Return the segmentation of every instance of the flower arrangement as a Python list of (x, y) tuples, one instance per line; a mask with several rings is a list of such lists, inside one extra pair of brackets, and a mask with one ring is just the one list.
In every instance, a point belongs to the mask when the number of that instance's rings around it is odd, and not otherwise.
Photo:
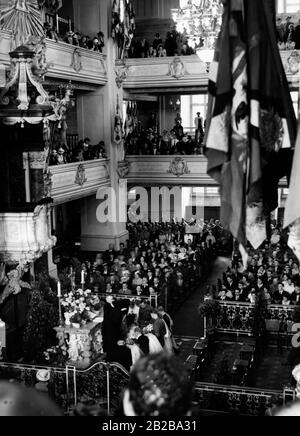
[(153, 333), (153, 324), (148, 324), (143, 330), (143, 332), (144, 334), (148, 334)]
[(98, 296), (90, 290), (85, 290), (79, 289), (64, 295), (61, 302), (62, 306), (64, 309), (64, 314), (66, 322), (66, 325), (70, 325), (72, 323), (74, 327), (80, 328), (81, 326), (86, 324), (91, 321), (95, 321), (100, 316), (100, 312), (103, 306)]
[(66, 346), (53, 346), (45, 351), (43, 354), (44, 359), (46, 364), (54, 365), (55, 366), (65, 366), (68, 360), (68, 351)]

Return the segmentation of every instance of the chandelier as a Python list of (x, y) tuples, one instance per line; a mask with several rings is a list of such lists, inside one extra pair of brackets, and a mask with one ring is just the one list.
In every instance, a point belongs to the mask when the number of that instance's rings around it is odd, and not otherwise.
[(204, 62), (209, 63), (213, 60), (213, 56), (217, 38), (221, 28), (223, 8), (222, 0), (180, 0), (180, 9), (172, 9), (172, 17), (177, 26), (177, 31), (183, 35), (187, 40), (189, 46), (196, 51), (199, 56)]

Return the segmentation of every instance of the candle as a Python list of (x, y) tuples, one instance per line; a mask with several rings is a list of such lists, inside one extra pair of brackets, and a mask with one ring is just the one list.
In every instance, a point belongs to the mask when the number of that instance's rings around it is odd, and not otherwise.
[(84, 270), (82, 270), (81, 275), (81, 284), (85, 284), (85, 274)]
[(61, 284), (59, 281), (57, 284), (57, 294), (58, 298), (61, 298), (62, 297), (61, 288)]

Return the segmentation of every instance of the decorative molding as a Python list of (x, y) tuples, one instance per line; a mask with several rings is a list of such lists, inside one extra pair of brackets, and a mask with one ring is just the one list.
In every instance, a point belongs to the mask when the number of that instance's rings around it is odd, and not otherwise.
[(43, 176), (44, 180), (44, 197), (47, 198), (51, 198), (53, 184), (52, 180), (53, 174), (48, 170), (46, 173), (45, 171)]
[(71, 66), (78, 74), (82, 69), (82, 57), (80, 49), (76, 48), (73, 53), (72, 57), (72, 61)]
[(77, 171), (75, 179), (75, 184), (76, 184), (82, 187), (87, 182), (87, 178), (85, 173), (85, 169), (83, 164), (79, 164), (81, 165), (78, 165)]
[(169, 174), (173, 174), (175, 176), (180, 177), (184, 175), (190, 174), (191, 172), (188, 167), (187, 163), (184, 159), (180, 157), (175, 157), (177, 158), (174, 158), (170, 165), (169, 170), (167, 171)]
[(129, 68), (124, 61), (123, 63), (115, 68), (116, 79), (116, 83), (119, 89), (123, 87), (122, 86), (124, 82), (127, 78), (129, 72)]
[(47, 157), (47, 153), (44, 151), (40, 151), (42, 152), (29, 152), (29, 168), (35, 170), (42, 170), (45, 168)]
[(105, 159), (98, 159), (100, 160), (85, 161), (84, 164), (85, 176), (87, 180), (83, 185), (77, 184), (75, 181), (78, 171), (78, 162), (62, 165), (50, 166), (49, 169), (52, 175), (52, 186), (51, 197), (55, 204), (61, 204), (65, 202), (71, 201), (90, 196), (95, 194), (100, 187), (106, 187), (110, 185), (109, 168), (109, 161)]
[(300, 69), (300, 53), (296, 50), (294, 50), (290, 55), (287, 60), (287, 64), (285, 66), (286, 72), (287, 74), (290, 73), (293, 75), (299, 73)]
[(126, 179), (129, 173), (130, 167), (130, 165), (128, 161), (121, 161), (123, 162), (118, 162), (118, 167), (117, 172), (119, 176), (120, 179)]
[(22, 213), (6, 213), (0, 214), (0, 261), (9, 262), (16, 262), (22, 265), (33, 262), (53, 248), (57, 242), (55, 237), (51, 235), (50, 216), (51, 208), (50, 204), (37, 207), (34, 211)]
[(185, 65), (182, 61), (180, 57), (175, 57), (171, 63), (169, 65), (169, 70), (167, 74), (167, 75), (172, 77), (178, 80), (185, 76), (186, 74), (186, 70)]
[(54, 62), (47, 62), (47, 58), (46, 54), (47, 50), (46, 41), (45, 37), (37, 37), (31, 36), (25, 46), (29, 47), (33, 52), (34, 50), (35, 55), (33, 63), (33, 70), (35, 75), (39, 77), (41, 82), (44, 82), (46, 74), (49, 72), (50, 67), (54, 66)]

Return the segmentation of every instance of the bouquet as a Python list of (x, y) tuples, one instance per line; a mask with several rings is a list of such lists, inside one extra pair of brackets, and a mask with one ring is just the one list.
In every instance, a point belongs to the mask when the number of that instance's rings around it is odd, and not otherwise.
[(64, 310), (64, 314), (66, 319), (66, 324), (74, 323), (77, 326), (81, 326), (87, 323), (97, 317), (103, 306), (102, 305), (99, 297), (90, 290), (85, 290), (80, 289), (69, 293), (64, 296), (61, 303)]

